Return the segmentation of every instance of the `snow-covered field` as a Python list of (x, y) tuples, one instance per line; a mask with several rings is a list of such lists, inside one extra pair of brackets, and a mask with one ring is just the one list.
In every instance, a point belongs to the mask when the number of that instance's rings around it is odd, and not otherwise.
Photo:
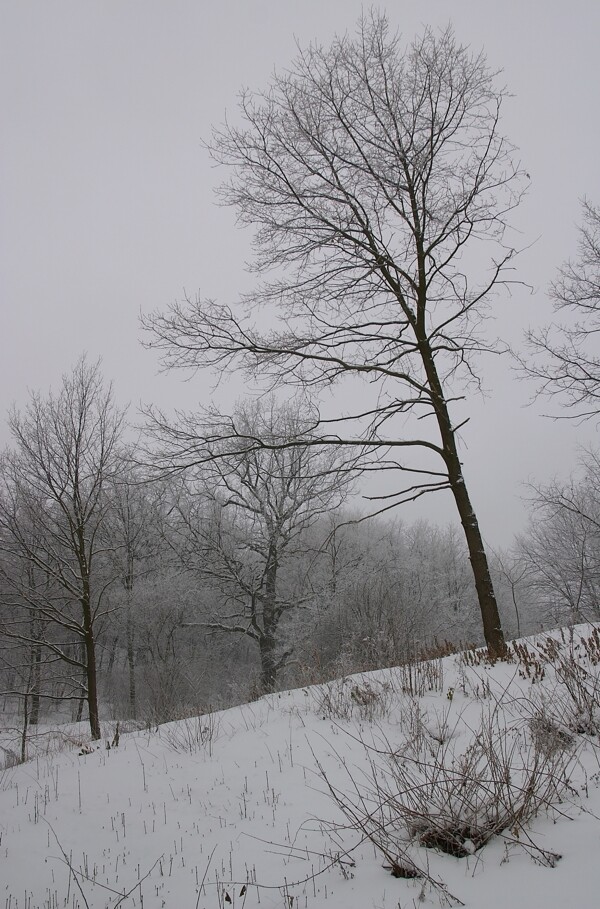
[(600, 633), (590, 625), (524, 642), (511, 661), (490, 666), (480, 655), (454, 656), (424, 664), (343, 679), (333, 683), (276, 694), (234, 709), (121, 736), (118, 747), (81, 747), (72, 735), (63, 749), (0, 772), (0, 909), (134, 907), (160, 909), (302, 909), (407, 909), (419, 906), (464, 905), (475, 909), (597, 907), (600, 897)]

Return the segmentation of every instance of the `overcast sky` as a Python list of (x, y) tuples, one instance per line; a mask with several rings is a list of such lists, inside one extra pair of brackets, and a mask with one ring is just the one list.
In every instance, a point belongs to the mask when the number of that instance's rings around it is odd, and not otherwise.
[[(37, 0), (0, 0), (0, 92), (2, 116), (0, 215), (1, 328), (0, 339), (0, 442), (9, 439), (3, 418), (12, 402), (24, 405), (28, 388), (54, 388), (83, 351), (99, 356), (121, 402), (155, 402), (165, 408), (206, 402), (211, 392), (197, 380), (183, 385), (181, 376), (158, 375), (158, 358), (140, 347), (139, 315), (196, 292), (229, 302), (249, 280), (243, 269), (250, 237), (235, 227), (233, 212), (215, 207), (212, 191), (219, 179), (200, 143), (234, 106), (240, 87), (265, 87), (273, 68), (283, 68), (295, 54), (295, 41), (305, 44), (314, 37), (327, 44), (335, 32), (353, 31), (362, 4), (353, 0), (138, 0)], [(380, 2), (380, 6), (408, 40), (426, 24), (436, 27), (452, 22), (459, 40), (486, 51), (491, 67), (501, 68), (514, 98), (506, 107), (503, 128), (518, 148), (533, 185), (515, 220), (524, 246), (533, 245), (519, 257), (517, 277), (531, 285), (498, 300), (496, 331), (517, 344), (523, 328), (549, 320), (551, 313), (545, 290), (558, 264), (575, 251), (580, 197), (600, 201), (598, 90), (600, 86), (600, 4), (587, 0), (453, 0)], [(541, 407), (527, 408), (531, 388), (515, 378), (508, 363), (495, 358), (484, 368), (489, 397), (473, 402), (471, 423), (463, 431), (465, 471), (487, 540), (504, 546), (524, 523), (523, 482), (569, 473), (579, 445), (596, 441), (596, 427), (544, 420)], [(407, 514), (448, 521), (452, 513), (448, 502), (432, 500)]]

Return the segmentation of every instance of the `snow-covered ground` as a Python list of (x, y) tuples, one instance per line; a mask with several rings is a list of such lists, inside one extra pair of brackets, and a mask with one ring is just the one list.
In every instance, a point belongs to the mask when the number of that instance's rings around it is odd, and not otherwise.
[[(512, 660), (491, 666), (479, 656), (452, 656), (416, 666), (355, 676), (324, 685), (276, 694), (234, 709), (121, 736), (118, 747), (81, 747), (72, 733), (66, 748), (0, 772), (0, 909), (139, 907), (143, 909), (302, 909), (388, 909), (463, 904), (474, 909), (596, 907), (600, 892), (600, 634), (590, 625), (526, 642)], [(482, 846), (476, 838), (496, 823), (506, 804), (514, 814), (508, 826)], [(450, 814), (457, 822), (451, 831), (444, 819)]]

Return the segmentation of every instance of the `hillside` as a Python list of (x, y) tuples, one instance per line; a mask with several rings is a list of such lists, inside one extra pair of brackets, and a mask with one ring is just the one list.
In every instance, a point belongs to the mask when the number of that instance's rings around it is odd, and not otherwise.
[(143, 909), (302, 909), (406, 909), (417, 906), (464, 905), (473, 909), (593, 907), (600, 891), (600, 631), (588, 625), (513, 644), (511, 661), (490, 665), (479, 651), (276, 694), (236, 708), (121, 736), (118, 747), (105, 747), (114, 730), (106, 727), (106, 741), (94, 748), (65, 729), (63, 748), (0, 772), (0, 909), (139, 907)]

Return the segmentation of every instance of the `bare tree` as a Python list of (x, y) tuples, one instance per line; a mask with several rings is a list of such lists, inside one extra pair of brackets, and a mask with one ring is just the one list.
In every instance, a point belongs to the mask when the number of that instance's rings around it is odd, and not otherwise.
[(90, 365), (83, 356), (70, 375), (64, 376), (60, 391), (45, 398), (33, 393), (24, 413), (13, 411), (9, 421), (14, 446), (3, 455), (0, 500), (0, 546), (10, 557), (31, 570), (24, 575), (34, 579), (25, 585), (14, 574), (4, 577), (18, 596), (14, 600), (24, 611), (23, 619), (4, 629), (14, 637), (43, 647), (70, 668), (71, 676), (82, 673), (83, 679), (72, 678), (71, 688), (66, 697), (87, 699), (91, 736), (100, 738), (96, 654), (97, 627), (106, 613), (103, 601), (105, 579), (100, 571), (101, 544), (99, 534), (107, 503), (105, 492), (107, 482), (116, 469), (123, 414), (115, 407), (110, 386), (105, 388), (98, 364)]
[[(121, 653), (126, 646), (125, 658), (127, 667), (129, 712), (135, 706), (136, 715), (152, 722), (167, 722), (201, 709), (202, 705), (215, 704), (233, 673), (217, 647), (208, 648), (203, 637), (185, 630), (190, 618), (198, 616), (198, 592), (190, 574), (169, 565), (162, 554), (154, 571), (138, 573), (128, 601), (129, 610), (119, 610), (118, 615), (123, 616), (126, 627), (117, 628), (115, 634)], [(113, 695), (118, 705), (119, 689), (113, 683)], [(132, 667), (135, 677), (133, 701), (131, 687)], [(133, 660), (129, 655), (134, 649)]]
[[(312, 44), (261, 94), (242, 93), (239, 119), (215, 131), (209, 150), (232, 174), (219, 193), (223, 202), (236, 208), (240, 222), (255, 229), (255, 269), (265, 280), (235, 308), (197, 298), (145, 319), (150, 345), (163, 351), (166, 366), (195, 370), (209, 365), (223, 371), (239, 368), (273, 385), (295, 385), (314, 391), (344, 384), (356, 405), (328, 414), (323, 410), (303, 444), (343, 447), (362, 453), (366, 469), (396, 469), (412, 479), (384, 495), (383, 509), (440, 489), (451, 490), (464, 529), (489, 651), (496, 656), (505, 652), (504, 639), (481, 533), (465, 480), (456, 440), (462, 424), (450, 412), (472, 384), (477, 388), (476, 353), (500, 349), (496, 341), (485, 341), (480, 331), (492, 290), (502, 284), (515, 251), (504, 244), (507, 215), (519, 201), (523, 177), (509, 144), (498, 128), (505, 93), (482, 57), (459, 45), (450, 30), (437, 34), (427, 30), (407, 48), (390, 32), (385, 18), (374, 13), (360, 22), (357, 37), (338, 37), (328, 49)], [(280, 321), (278, 328), (263, 331), (251, 321), (259, 304)]]
[(600, 409), (600, 358), (597, 354), (597, 337), (600, 330), (600, 207), (584, 200), (582, 207), (583, 221), (579, 231), (578, 255), (576, 259), (567, 261), (561, 268), (551, 290), (555, 312), (565, 316), (566, 322), (552, 324), (538, 331), (529, 331), (526, 338), (536, 357), (522, 364), (526, 373), (539, 381), (539, 393), (560, 398), (571, 409), (561, 416), (576, 419), (598, 416)]
[(567, 622), (598, 621), (600, 617), (600, 457), (590, 451), (584, 459), (582, 478), (535, 487), (532, 500), (533, 517), (527, 530), (517, 541), (521, 563), (526, 569), (526, 579), (532, 589), (545, 616), (555, 623)]
[[(204, 428), (195, 427), (196, 439), (204, 442), (204, 463), (200, 472), (183, 480), (171, 512), (177, 550), (184, 564), (198, 574), (220, 601), (219, 614), (199, 623), (209, 631), (248, 636), (258, 647), (261, 668), (260, 685), (263, 691), (273, 690), (279, 673), (294, 647), (282, 648), (280, 634), (282, 617), (302, 603), (297, 589), (286, 590), (282, 576), (296, 553), (303, 550), (302, 535), (318, 518), (341, 502), (352, 478), (348, 469), (339, 474), (340, 456), (334, 451), (323, 451), (286, 444), (303, 430), (305, 421), (302, 409), (291, 403), (280, 405), (271, 400), (240, 405), (227, 432), (222, 422), (205, 424)], [(173, 426), (164, 427), (163, 440), (170, 448)], [(262, 447), (254, 445), (260, 439)]]
[(110, 478), (106, 488), (107, 506), (101, 529), (101, 539), (108, 552), (112, 569), (111, 574), (119, 580), (123, 599), (123, 609), (119, 610), (123, 618), (123, 625), (115, 629), (115, 648), (119, 637), (124, 632), (128, 681), (129, 709), (131, 717), (137, 718), (138, 702), (136, 680), (136, 628), (140, 624), (135, 615), (136, 607), (135, 596), (139, 581), (160, 571), (163, 545), (162, 534), (162, 519), (164, 515), (162, 504), (164, 489), (160, 484), (149, 483), (147, 477), (131, 463), (133, 457), (131, 453), (128, 464), (123, 466), (118, 475)]
[[(20, 699), (23, 725), (22, 754), (24, 753), (28, 726), (38, 726), (43, 690), (50, 686), (55, 688), (62, 680), (52, 653), (42, 647), (41, 641), (49, 632), (47, 620), (35, 606), (35, 600), (43, 590), (46, 596), (51, 596), (51, 580), (20, 552), (18, 557), (12, 554), (6, 540), (0, 536), (0, 665), (2, 682), (0, 686), (2, 694)], [(27, 534), (25, 515), (21, 515), (23, 535), (30, 546), (36, 546), (33, 536)], [(16, 628), (21, 633), (15, 634)]]

